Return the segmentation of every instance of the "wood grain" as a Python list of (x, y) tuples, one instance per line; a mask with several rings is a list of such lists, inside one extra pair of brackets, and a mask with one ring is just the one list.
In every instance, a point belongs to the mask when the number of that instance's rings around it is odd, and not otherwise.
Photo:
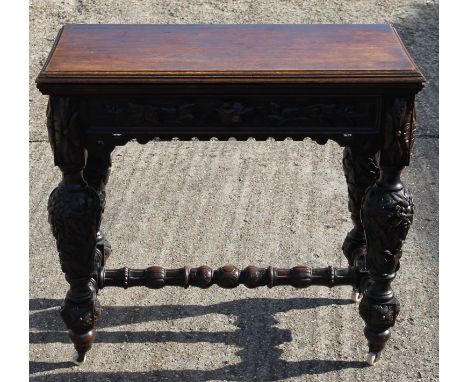
[(39, 88), (47, 83), (114, 83), (131, 81), (135, 83), (196, 81), (241, 82), (263, 81), (268, 82), (373, 82), (377, 79), (383, 82), (423, 82), (424, 78), (406, 51), (397, 34), (391, 26), (383, 24), (361, 25), (72, 25), (63, 26), (47, 62), (37, 80)]

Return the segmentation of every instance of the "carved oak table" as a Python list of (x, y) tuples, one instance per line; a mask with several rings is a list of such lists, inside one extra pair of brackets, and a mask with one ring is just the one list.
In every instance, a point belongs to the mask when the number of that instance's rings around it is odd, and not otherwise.
[[(401, 170), (408, 165), (415, 135), (414, 97), (426, 81), (403, 45), (395, 30), (390, 25), (67, 25), (59, 32), (49, 57), (36, 81), (40, 91), (49, 96), (47, 126), (55, 163), (63, 173), (63, 179), (50, 196), (48, 204), (49, 221), (57, 244), (61, 266), (70, 287), (61, 309), (61, 314), (77, 351), (75, 361), (82, 363), (95, 338), (95, 322), (100, 313), (97, 291), (106, 286), (122, 287), (143, 286), (154, 288), (173, 286), (206, 288), (216, 284), (223, 288), (289, 285), (300, 288), (316, 285), (353, 285), (352, 300), (360, 301), (359, 312), (365, 323), (364, 333), (368, 342), (367, 362), (373, 365), (390, 336), (389, 328), (393, 326), (401, 307), (391, 288), (402, 252), (402, 245), (413, 218), (413, 198), (400, 179)], [(155, 266), (144, 269), (105, 269), (105, 263), (111, 252), (111, 247), (100, 227), (113, 148), (133, 139), (143, 143), (157, 137), (164, 141), (174, 138), (207, 140), (213, 137), (223, 140), (233, 137), (241, 141), (253, 136), (256, 140), (290, 138), (299, 140), (309, 137), (323, 145), (329, 138), (344, 146), (343, 167), (348, 187), (349, 208), (354, 226), (345, 239), (342, 249), (349, 263), (349, 268), (311, 268), (301, 265), (290, 269), (248, 267), (241, 270), (230, 264), (214, 270), (209, 267), (170, 269)]]

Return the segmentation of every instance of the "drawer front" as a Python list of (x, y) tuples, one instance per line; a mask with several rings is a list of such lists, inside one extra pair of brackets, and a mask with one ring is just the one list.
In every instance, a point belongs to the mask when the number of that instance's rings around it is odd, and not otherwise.
[(282, 96), (260, 95), (245, 95), (227, 96), (219, 95), (159, 96), (105, 97), (96, 97), (87, 101), (88, 119), (88, 133), (149, 134), (156, 136), (185, 138), (190, 137), (275, 137), (305, 137), (310, 135), (333, 134), (362, 134), (377, 133), (379, 125), (381, 101), (379, 96), (304, 96), (286, 95)]

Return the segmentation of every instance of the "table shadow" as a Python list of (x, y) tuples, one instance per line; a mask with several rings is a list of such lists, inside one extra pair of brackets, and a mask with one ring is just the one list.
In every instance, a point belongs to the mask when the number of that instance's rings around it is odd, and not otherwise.
[[(352, 304), (349, 300), (317, 298), (313, 299), (305, 298), (276, 299), (254, 298), (224, 302), (207, 306), (199, 305), (124, 306), (104, 307), (104, 313), (99, 322), (96, 343), (163, 343), (167, 342), (190, 343), (200, 343), (200, 352), (207, 352), (202, 343), (222, 343), (240, 348), (236, 355), (242, 360), (238, 363), (211, 370), (152, 370), (137, 372), (108, 372), (80, 371), (76, 374), (68, 369), (73, 364), (65, 362), (50, 362), (30, 361), (30, 380), (60, 381), (72, 377), (82, 380), (164, 380), (205, 381), (214, 380), (247, 381), (257, 380), (272, 381), (300, 376), (306, 374), (321, 374), (340, 369), (365, 367), (367, 363), (343, 360), (324, 360), (320, 359), (292, 362), (281, 359), (282, 350), (277, 346), (293, 340), (290, 330), (276, 327), (278, 323), (274, 316), (278, 313), (283, 313), (293, 310), (315, 309), (322, 306)], [(165, 331), (107, 331), (105, 329), (120, 325), (133, 324), (154, 321), (168, 321), (168, 327), (171, 320), (205, 315), (220, 314), (236, 316), (234, 324), (239, 330), (222, 332), (194, 331), (185, 332)], [(30, 302), (30, 343), (70, 343), (58, 312), (61, 300), (33, 299)], [(44, 376), (35, 374), (60, 369), (66, 369), (62, 372)]]

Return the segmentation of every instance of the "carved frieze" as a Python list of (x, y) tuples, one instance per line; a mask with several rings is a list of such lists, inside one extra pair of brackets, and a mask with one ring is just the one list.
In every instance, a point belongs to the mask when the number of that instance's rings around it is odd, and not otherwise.
[(220, 123), (227, 125), (232, 124), (236, 124), (248, 122), (254, 116), (255, 108), (254, 106), (242, 104), (241, 102), (233, 101), (223, 103), (216, 109)]
[(120, 129), (123, 133), (142, 132), (167, 133), (176, 136), (191, 134), (195, 137), (201, 134), (212, 132), (214, 137), (218, 134), (230, 134), (234, 137), (241, 134), (250, 133), (254, 138), (257, 133), (278, 134), (284, 135), (289, 131), (276, 128), (280, 126), (288, 129), (301, 128), (304, 133), (336, 131), (354, 129), (358, 132), (377, 132), (380, 108), (380, 97), (326, 97), (309, 96), (300, 98), (288, 95), (282, 96), (240, 96), (236, 98), (230, 97), (202, 95), (198, 96), (175, 97), (171, 96), (123, 97), (114, 99), (94, 98), (89, 101), (90, 121), (90, 131), (104, 131), (112, 129), (115, 134)]
[(103, 103), (98, 105), (94, 104), (98, 109), (104, 119), (119, 126), (153, 126), (178, 125), (191, 124), (194, 118), (193, 112), (194, 104), (188, 103), (160, 104), (140, 103), (134, 100), (127, 100), (123, 102), (113, 103)]
[(361, 126), (369, 122), (369, 117), (375, 113), (371, 104), (364, 105), (359, 103), (344, 103), (332, 101), (328, 103), (320, 102), (313, 102), (309, 104), (298, 106), (291, 105), (287, 103), (283, 104), (275, 102), (271, 102), (268, 116), (268, 120), (275, 125), (295, 125), (338, 126)]

